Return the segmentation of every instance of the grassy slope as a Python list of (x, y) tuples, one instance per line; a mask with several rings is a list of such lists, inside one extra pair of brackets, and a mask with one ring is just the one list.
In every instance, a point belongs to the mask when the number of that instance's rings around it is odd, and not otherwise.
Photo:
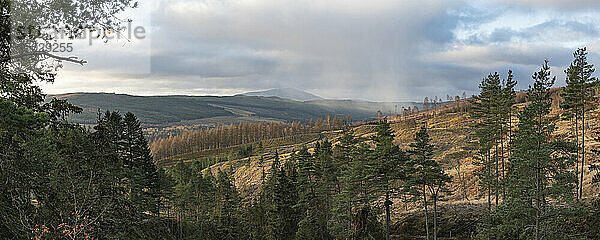
[[(455, 194), (448, 197), (446, 202), (440, 204), (440, 211), (446, 213), (441, 220), (440, 234), (457, 236), (466, 238), (474, 229), (485, 208), (485, 196), (480, 193), (474, 173), (478, 167), (474, 164), (473, 153), (473, 145), (469, 144), (471, 130), (467, 127), (472, 122), (465, 113), (442, 113), (434, 115), (428, 114), (412, 118), (394, 120), (391, 125), (396, 134), (395, 143), (405, 150), (411, 142), (419, 123), (427, 122), (435, 149), (435, 159), (440, 162), (448, 174), (452, 176), (454, 180), (450, 187)], [(258, 157), (255, 157), (220, 163), (210, 168), (215, 174), (217, 169), (226, 170), (233, 170), (236, 185), (244, 197), (252, 197), (254, 193), (260, 186), (263, 169), (268, 173), (272, 162), (271, 153), (265, 153), (266, 160), (261, 162)], [(418, 205), (412, 204), (404, 204), (397, 200), (394, 204), (396, 222), (393, 228), (398, 235), (397, 239), (410, 239), (418, 234), (423, 229), (416, 229), (423, 217)], [(590, 133), (586, 141), (588, 152), (586, 166), (599, 162), (598, 157), (593, 155), (589, 149), (600, 149), (600, 143), (595, 141)], [(600, 184), (591, 185), (591, 175), (586, 169), (584, 184), (584, 196), (597, 196), (600, 191)], [(364, 124), (354, 127), (355, 134), (366, 139), (374, 135), (375, 125), (371, 124)], [(594, 110), (589, 115), (589, 132), (600, 132), (600, 110)], [(568, 121), (558, 121), (555, 137), (571, 139), (569, 131), (570, 125)], [(284, 161), (288, 159), (291, 153), (297, 150), (300, 144), (282, 144), (278, 149)], [(460, 162), (461, 175), (463, 173), (468, 201), (462, 199), (462, 189), (458, 182), (457, 166)], [(329, 139), (334, 139), (340, 136), (339, 132), (329, 133)], [(309, 148), (313, 145), (315, 141), (308, 141)], [(516, 116), (513, 120), (517, 120)]]
[(375, 113), (379, 110), (385, 114), (395, 114), (396, 112), (400, 113), (403, 107), (410, 107), (412, 108), (416, 106), (422, 109), (422, 104), (414, 102), (376, 102), (353, 100), (335, 100), (323, 99), (321, 100), (315, 100), (305, 102), (315, 105), (320, 106), (340, 112), (349, 111), (355, 111), (360, 110), (363, 112), (369, 113), (371, 114), (368, 115), (356, 117), (355, 120), (359, 120), (366, 119), (373, 116), (371, 113)]
[[(464, 179), (468, 198), (473, 199), (480, 199), (477, 188), (476, 179), (473, 173), (477, 170), (473, 157), (474, 145), (469, 143), (471, 141), (469, 125), (473, 123), (466, 113), (459, 113), (454, 112), (448, 113), (428, 114), (412, 117), (391, 120), (391, 126), (395, 133), (395, 143), (403, 149), (407, 149), (412, 140), (417, 129), (421, 123), (426, 122), (435, 148), (435, 158), (454, 179), (452, 188), (456, 194), (450, 200), (459, 200), (461, 190), (458, 184), (457, 167), (460, 163), (460, 172), (465, 175)], [(594, 110), (588, 114), (589, 120), (587, 120), (588, 127), (586, 142), (587, 155), (586, 166), (599, 162), (598, 157), (593, 155), (589, 149), (600, 149), (600, 143), (595, 141), (593, 132), (600, 132), (600, 110)], [(562, 120), (556, 123), (557, 128), (555, 132), (554, 137), (572, 140), (570, 132), (571, 125), (568, 121)], [(354, 127), (355, 136), (367, 139), (375, 134), (375, 125), (367, 123)], [(586, 176), (584, 190), (586, 195), (600, 192), (600, 186), (591, 185), (591, 176), (586, 168)], [(281, 151), (292, 152), (298, 150), (289, 144), (283, 143), (278, 147)], [(328, 135), (331, 140), (340, 136), (338, 131)], [(519, 120), (513, 115), (513, 126)], [(515, 106), (522, 107), (523, 103)], [(294, 145), (299, 143), (294, 141)], [(244, 184), (242, 180), (239, 184)]]

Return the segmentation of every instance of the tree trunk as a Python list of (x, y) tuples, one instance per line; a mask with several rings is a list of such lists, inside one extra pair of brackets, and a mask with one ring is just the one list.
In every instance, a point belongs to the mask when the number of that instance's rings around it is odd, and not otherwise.
[(389, 226), (390, 224), (390, 207), (389, 192), (386, 191), (385, 209), (386, 213), (386, 240), (390, 240)]
[[(540, 160), (538, 156), (534, 156), (536, 161), (536, 172), (535, 176), (536, 180), (536, 187), (535, 196), (536, 202), (535, 233), (535, 238), (536, 240), (540, 240), (539, 227), (540, 229), (541, 205), (541, 196), (540, 198), (541, 193), (542, 175)], [(543, 133), (541, 129), (540, 130), (542, 123), (542, 118), (541, 114), (538, 114), (538, 127), (537, 134), (541, 134)], [(537, 142), (537, 148), (538, 152), (541, 148), (541, 144), (539, 139)]]
[[(510, 161), (511, 153), (512, 135), (512, 105), (511, 108), (509, 110), (509, 118), (508, 133), (507, 152), (507, 161)], [(503, 174), (505, 178), (506, 176), (505, 167), (503, 163), (503, 169), (504, 173)], [(506, 192), (506, 188), (503, 188), (503, 197), (505, 196)]]
[(423, 198), (424, 202), (425, 216), (425, 220), (426, 234), (427, 238), (425, 239), (429, 240), (430, 238), (430, 236), (428, 224), (428, 207), (426, 195), (426, 188), (424, 184), (423, 189)]
[(538, 240), (540, 239), (539, 231), (540, 221), (540, 213), (541, 209), (540, 198), (540, 187), (541, 179), (540, 172), (539, 159), (537, 164), (536, 183), (536, 209), (535, 228), (535, 239)]
[(434, 214), (433, 218), (434, 228), (434, 240), (437, 240), (437, 207), (437, 193), (433, 196)]
[(495, 206), (498, 206), (499, 202), (499, 165), (498, 160), (499, 162), (498, 151), (498, 146), (496, 141), (493, 143), (495, 144), (494, 163), (495, 170), (494, 187), (495, 202)]
[[(578, 123), (579, 117), (577, 112), (576, 110), (575, 117), (575, 141), (576, 145), (579, 146), (579, 133), (578, 135), (579, 130), (578, 127)], [(579, 173), (579, 147), (578, 148), (577, 146), (576, 156), (576, 175), (580, 174)], [(580, 181), (577, 181), (576, 198), (578, 201), (580, 198), (580, 194), (579, 187)]]
[(465, 183), (464, 178), (461, 174), (460, 169), (461, 165), (462, 165), (460, 160), (457, 160), (457, 174), (459, 182), (459, 183), (461, 187), (462, 196), (463, 200), (469, 200), (467, 195)]
[(585, 122), (585, 101), (584, 103), (582, 113), (582, 131), (581, 156), (581, 166), (579, 191), (580, 193), (580, 198), (583, 199), (583, 191), (584, 177), (585, 157), (585, 127), (586, 129)]
[[(500, 130), (501, 134), (500, 139), (500, 145), (501, 153), (500, 157), (501, 161), (501, 166), (502, 170), (501, 170), (500, 174), (502, 178), (501, 179), (503, 182), (505, 179), (505, 162), (504, 149), (505, 151), (504, 144), (504, 130), (502, 124)], [(502, 190), (501, 194), (503, 199), (504, 199), (505, 195), (504, 185), (502, 182), (501, 186), (501, 190)]]
[(491, 169), (490, 154), (490, 150), (487, 150), (486, 157), (487, 176), (488, 186), (488, 192), (487, 196), (488, 204), (488, 214), (491, 214), (491, 204), (492, 206), (491, 197)]

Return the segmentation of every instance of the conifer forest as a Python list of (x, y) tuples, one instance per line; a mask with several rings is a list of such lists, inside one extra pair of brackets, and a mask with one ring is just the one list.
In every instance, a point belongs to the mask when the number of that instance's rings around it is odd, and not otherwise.
[[(508, 48), (493, 52), (495, 58), (506, 58), (501, 65), (473, 60), (457, 74), (452, 71), (454, 64), (434, 63), (435, 72), (423, 63), (390, 70), (393, 64), (375, 67), (375, 58), (385, 58), (387, 62), (401, 61), (372, 45), (387, 44), (388, 40), (372, 39), (388, 21), (411, 21), (412, 17), (374, 19), (364, 20), (380, 11), (385, 16), (394, 3), (386, 3), (382, 8), (344, 3), (301, 3), (290, 9), (273, 2), (160, 1), (162, 7), (151, 15), (158, 27), (143, 30), (153, 32), (152, 71), (139, 80), (132, 80), (136, 74), (124, 73), (117, 78), (123, 87), (103, 83), (116, 75), (107, 73), (96, 79), (92, 77), (115, 60), (99, 53), (116, 40), (121, 56), (138, 57), (144, 53), (126, 54), (129, 42), (148, 40), (138, 28), (124, 44), (110, 35), (113, 30), (126, 35), (130, 23), (144, 17), (138, 13), (127, 15), (145, 3), (131, 0), (56, 0), (42, 1), (0, 0), (0, 239), (204, 239), (227, 240), (373, 240), (410, 239), (443, 240), (457, 239), (600, 240), (600, 81), (595, 65), (600, 64), (597, 27), (591, 30), (578, 21), (555, 20), (550, 22), (567, 33), (559, 36), (574, 40), (559, 49), (528, 46), (532, 38), (552, 44), (551, 26), (539, 24), (528, 28), (514, 28), (506, 44), (502, 35), (477, 35), (478, 40), (459, 40), (462, 35), (474, 30), (478, 11), (487, 9), (485, 4), (466, 9), (473, 12), (442, 11), (456, 17), (460, 23), (430, 23), (438, 28), (465, 28), (452, 33), (453, 44), (469, 44), (480, 55), (487, 40), (492, 47), (519, 43), (526, 53), (548, 50), (526, 56), (527, 65), (511, 60), (520, 48)], [(434, 79), (401, 82), (401, 89), (392, 94), (420, 101), (367, 101), (348, 89), (357, 87), (359, 93), (371, 93), (363, 83), (386, 77), (379, 73), (410, 71), (408, 78)], [(236, 82), (246, 76), (259, 89), (271, 73), (287, 87), (300, 80), (305, 88), (333, 99), (286, 88), (237, 96), (225, 91), (254, 88), (225, 81), (229, 73)], [(107, 100), (99, 95), (82, 105), (81, 100), (97, 84), (108, 92), (139, 88), (170, 89), (168, 94), (141, 91), (127, 101)], [(590, 2), (583, 13), (561, 4), (546, 9), (529, 3), (547, 4), (540, 1), (515, 1), (513, 8), (537, 9), (591, 17), (599, 7)], [(157, 46), (166, 38), (193, 38), (181, 32), (197, 30), (202, 34), (189, 50), (173, 42), (169, 47), (181, 49), (166, 57)], [(215, 85), (226, 95), (192, 103), (184, 90), (205, 91), (213, 79), (226, 82)], [(90, 36), (88, 50), (71, 53), (61, 40)], [(192, 86), (185, 82), (185, 75), (162, 75), (167, 66), (176, 65), (179, 72), (185, 72), (186, 61), (194, 62)], [(459, 54), (410, 56), (411, 61), (456, 59)], [(189, 17), (191, 24), (161, 35), (177, 17)], [(160, 99), (160, 106), (131, 103), (148, 97), (143, 94), (173, 97)], [(351, 55), (349, 43), (361, 43), (375, 53)], [(268, 50), (267, 43), (281, 47), (280, 38), (295, 44), (290, 50)], [(360, 29), (363, 19), (369, 27), (356, 32), (349, 27), (332, 27), (348, 15), (344, 22)], [(354, 68), (361, 68), (360, 81), (344, 84), (338, 79), (351, 78)], [(428, 51), (439, 46), (429, 30), (425, 45)], [(382, 97), (393, 84), (378, 85), (373, 97)], [(300, 36), (303, 31), (309, 31), (324, 47), (314, 47), (311, 39)], [(336, 54), (358, 59), (343, 64), (332, 60)], [(324, 76), (337, 79), (334, 84), (304, 79)], [(89, 79), (73, 88), (61, 84), (78, 78)], [(491, 28), (511, 20), (493, 18), (486, 27)], [(427, 4), (400, 0), (405, 8), (420, 7)], [(49, 85), (66, 88), (62, 94), (48, 93)], [(568, 35), (577, 29), (597, 37), (587, 42), (587, 35)], [(296, 59), (300, 52), (310, 52), (310, 63)], [(277, 30), (257, 24), (244, 25), (262, 18)], [(76, 116), (95, 117), (93, 123), (78, 122)], [(210, 60), (186, 59), (193, 54), (208, 55)], [(232, 32), (244, 32), (244, 38), (231, 40)], [(287, 71), (302, 66), (302, 73), (296, 76)], [(272, 56), (295, 59), (273, 63)], [(251, 54), (240, 45), (255, 44)], [(289, 27), (299, 34), (290, 36), (283, 30)], [(392, 35), (394, 40), (403, 41), (409, 36)], [(334, 64), (335, 75), (323, 69)], [(231, 14), (247, 19), (235, 23)], [(398, 55), (421, 54), (415, 49)], [(229, 67), (222, 67), (213, 61), (226, 61)], [(93, 60), (105, 64), (95, 70)], [(150, 115), (162, 112), (155, 122)], [(62, 35), (49, 33), (60, 28)], [(339, 92), (322, 90), (339, 87)], [(213, 40), (221, 47), (209, 47)], [(266, 10), (278, 8), (277, 15)], [(297, 16), (294, 9), (306, 10)], [(478, 77), (467, 82), (471, 73)], [(312, 17), (323, 25), (314, 25)], [(182, 11), (181, 16), (168, 11)]]

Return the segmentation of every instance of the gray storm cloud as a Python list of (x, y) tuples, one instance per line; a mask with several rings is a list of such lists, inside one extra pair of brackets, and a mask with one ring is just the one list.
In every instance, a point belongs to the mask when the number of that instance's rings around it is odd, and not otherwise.
[[(385, 101), (418, 100), (425, 96), (467, 93), (475, 92), (479, 80), (490, 72), (513, 69), (526, 88), (530, 73), (546, 58), (550, 58), (557, 74), (570, 60), (570, 54), (576, 46), (588, 45), (597, 46), (599, 18), (589, 12), (597, 10), (584, 8), (561, 12), (558, 0), (550, 10), (531, 10), (534, 1), (501, 1), (484, 4), (466, 1), (274, 1), (249, 0), (229, 1), (176, 1), (162, 0), (152, 12), (152, 41), (151, 74), (113, 76), (109, 69), (85, 69), (95, 73), (104, 86), (113, 81), (113, 90), (135, 94), (233, 94), (239, 91), (286, 87), (305, 89), (330, 98), (354, 98)], [(539, 16), (535, 18), (525, 18), (524, 27), (516, 27), (503, 21), (505, 13), (496, 9), (510, 9), (517, 14)], [(69, 81), (77, 82), (77, 68), (69, 67), (62, 83), (52, 87), (54, 91), (69, 88)], [(579, 11), (587, 12), (590, 17), (579, 18)]]

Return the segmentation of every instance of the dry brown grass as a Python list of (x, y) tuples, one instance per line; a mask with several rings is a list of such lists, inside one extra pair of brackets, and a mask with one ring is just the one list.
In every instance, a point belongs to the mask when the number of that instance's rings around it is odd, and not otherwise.
[[(457, 173), (457, 167), (459, 163), (468, 198), (474, 203), (483, 198), (475, 174), (479, 167), (475, 165), (474, 152), (474, 146), (469, 144), (471, 131), (468, 126), (473, 123), (466, 113), (447, 112), (434, 114), (420, 114), (410, 118), (397, 119), (389, 122), (396, 135), (395, 142), (403, 149), (408, 149), (416, 131), (422, 124), (426, 123), (430, 130), (429, 130), (435, 150), (435, 160), (439, 161), (453, 179), (450, 188), (455, 194), (449, 197), (448, 203), (459, 203), (464, 201)], [(215, 174), (217, 169), (234, 171), (235, 184), (243, 197), (251, 197), (261, 185), (263, 168), (268, 176), (272, 162), (272, 151), (263, 155), (264, 162), (259, 162), (259, 156), (216, 164), (211, 169)], [(594, 132), (600, 132), (600, 110), (594, 110), (589, 114), (588, 129), (586, 136), (587, 159), (586, 166), (599, 163), (599, 157), (592, 154), (591, 149), (600, 149), (600, 143), (596, 141)], [(283, 163), (304, 144), (308, 144), (309, 148), (313, 146), (314, 140), (304, 143), (287, 145), (278, 147), (277, 148)], [(600, 184), (591, 184), (592, 174), (586, 169), (584, 183), (584, 196), (597, 196), (600, 191)], [(571, 125), (567, 120), (561, 120), (556, 123), (557, 128), (554, 137), (570, 140), (573, 139), (570, 133)], [(367, 123), (353, 128), (356, 136), (366, 140), (375, 135), (375, 125)], [(341, 135), (341, 131), (325, 133), (328, 139), (335, 139)], [(399, 201), (394, 205), (401, 211), (407, 207)], [(520, 103), (514, 107), (522, 108), (524, 104)], [(513, 124), (516, 125), (516, 115), (513, 119)], [(408, 205), (409, 210), (417, 206)]]

